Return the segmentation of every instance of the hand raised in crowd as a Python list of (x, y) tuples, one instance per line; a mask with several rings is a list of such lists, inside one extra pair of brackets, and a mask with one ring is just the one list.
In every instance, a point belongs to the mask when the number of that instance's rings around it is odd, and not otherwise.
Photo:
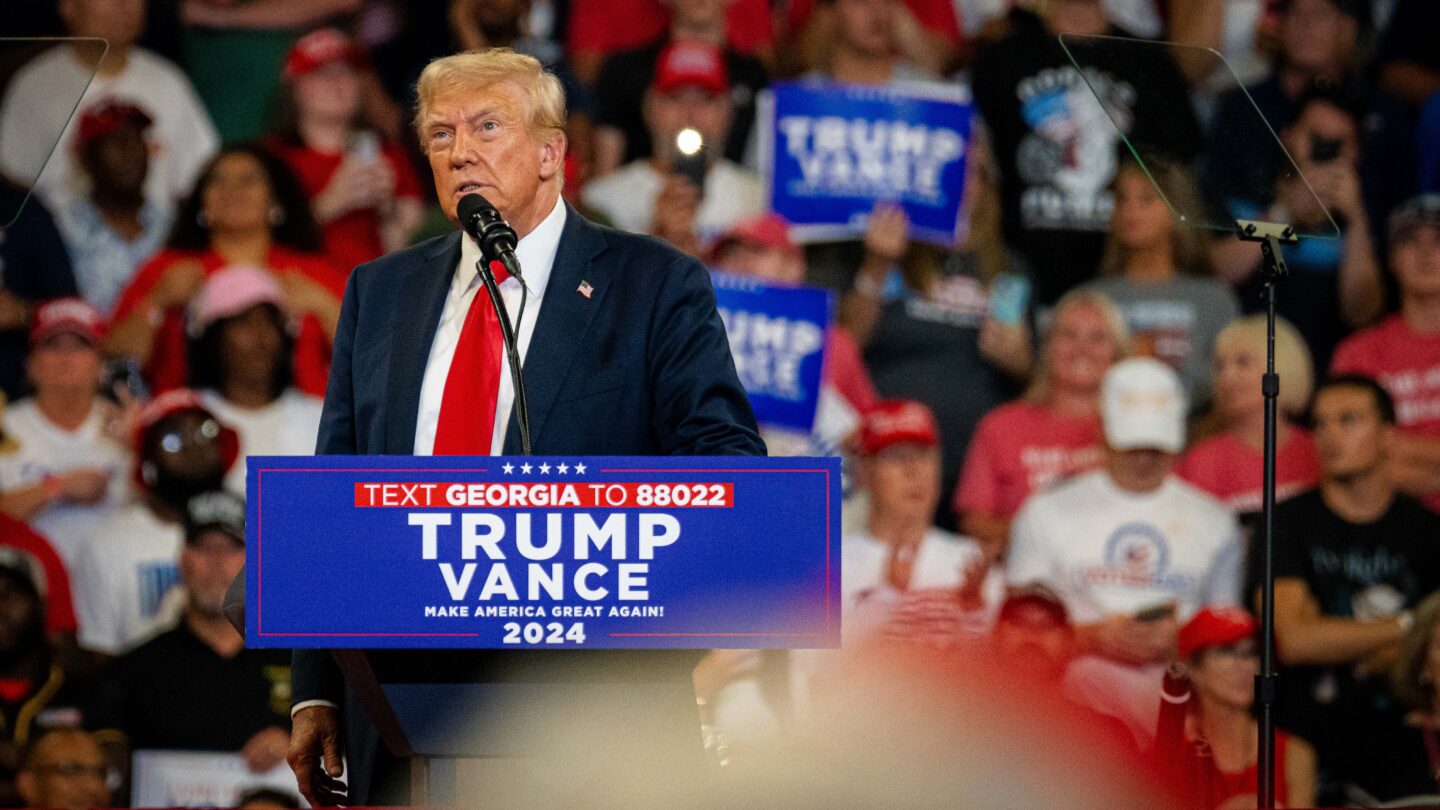
[(686, 177), (675, 173), (667, 176), (655, 201), (652, 216), (651, 233), (670, 242), (674, 246), (693, 255), (699, 254), (699, 243), (696, 227), (701, 197), (700, 190)]
[(135, 397), (123, 382), (117, 381), (113, 386), (111, 392), (116, 397), (117, 407), (110, 408), (105, 416), (102, 429), (104, 435), (112, 441), (124, 447), (130, 447), (139, 415), (145, 403)]
[(981, 355), (995, 366), (1015, 378), (1022, 379), (1028, 375), (1033, 359), (1029, 333), (1024, 323), (1007, 324), (988, 315), (982, 323), (978, 337), (978, 348)]
[(1320, 200), (1333, 213), (1338, 214), (1350, 222), (1365, 215), (1364, 205), (1359, 174), (1353, 166), (1337, 162), (1312, 166), (1306, 170), (1306, 175)]
[(110, 475), (108, 471), (96, 468), (84, 468), (71, 470), (55, 475), (59, 482), (59, 496), (68, 502), (80, 504), (94, 504), (103, 500), (108, 490)]
[(289, 750), (286, 759), (295, 775), (302, 796), (313, 806), (337, 806), (346, 802), (348, 797), (346, 785), (339, 780), (343, 773), (338, 710), (332, 707), (316, 705), (301, 709), (293, 716)]
[(863, 241), (868, 265), (872, 259), (884, 264), (886, 270), (903, 258), (909, 246), (909, 221), (902, 207), (888, 203), (883, 203), (876, 206), (870, 216)]
[(317, 220), (323, 224), (334, 220), (352, 211), (382, 207), (393, 198), (396, 179), (394, 172), (386, 160), (363, 161), (348, 154), (342, 161), (323, 190), (316, 197), (312, 206)]
[(161, 309), (167, 309), (183, 307), (197, 294), (205, 279), (204, 269), (199, 261), (192, 259), (183, 259), (172, 264), (164, 271), (160, 279), (151, 290), (149, 297), (154, 306)]
[(290, 734), (281, 728), (272, 726), (261, 730), (251, 737), (242, 748), (240, 753), (251, 773), (264, 773), (284, 762), (290, 749)]

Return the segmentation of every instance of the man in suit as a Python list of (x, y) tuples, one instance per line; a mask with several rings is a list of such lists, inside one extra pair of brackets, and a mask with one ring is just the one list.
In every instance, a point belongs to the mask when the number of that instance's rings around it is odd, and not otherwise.
[[(454, 222), (460, 197), (481, 192), (516, 230), (526, 303), (524, 317), (515, 327), (528, 398), (533, 452), (539, 455), (762, 455), (766, 452), (736, 373), (708, 276), (699, 262), (654, 239), (617, 232), (589, 223), (560, 199), (565, 148), (563, 93), (557, 80), (530, 57), (498, 50), (455, 55), (431, 62), (418, 81), (417, 131), (430, 163), (440, 204)], [(318, 454), (512, 454), (520, 451), (512, 384), (491, 304), (475, 268), (481, 252), (475, 240), (456, 231), (356, 268), (345, 293), (317, 447)], [(342, 729), (350, 768), (349, 803), (406, 803), (408, 796), (372, 792), (386, 774), (408, 769), (388, 759), (327, 652), (297, 651), (294, 658), (291, 765), (308, 800), (325, 805), (345, 799), (339, 777)], [(647, 680), (686, 684), (698, 654), (605, 651), (477, 651), (463, 655), (369, 655), (382, 679), (575, 683)], [(688, 710), (689, 734), (699, 748), (693, 693), (686, 708), (672, 704), (659, 713), (672, 732)], [(500, 294), (513, 318), (521, 308), (522, 279), (498, 273)], [(524, 734), (519, 727), (495, 729), (496, 735)], [(576, 734), (604, 734), (593, 726)]]

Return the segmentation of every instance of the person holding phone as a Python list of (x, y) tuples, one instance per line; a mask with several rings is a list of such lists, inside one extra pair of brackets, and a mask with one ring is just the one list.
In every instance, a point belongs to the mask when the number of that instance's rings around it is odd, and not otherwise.
[(1240, 598), (1243, 553), (1236, 519), (1220, 502), (1173, 476), (1173, 464), (1184, 445), (1185, 400), (1179, 378), (1169, 366), (1152, 358), (1131, 358), (1115, 364), (1102, 382), (1101, 410), (1105, 447), (1103, 468), (1038, 493), (1024, 505), (1015, 519), (1005, 568), (1007, 582), (1014, 587), (1040, 583), (1057, 592), (1074, 621), (1079, 655), (1068, 669), (1064, 687), (1083, 705), (1126, 722), (1142, 747), (1155, 733), (1164, 668), (1175, 656), (1179, 625), (1207, 605), (1235, 604)]
[(335, 28), (313, 31), (296, 41), (285, 61), (279, 126), (265, 144), (290, 167), (305, 192), (322, 235), (324, 252), (336, 266), (348, 269), (408, 245), (423, 216), (419, 180), (399, 145), (383, 140), (377, 131), (363, 127), (362, 71), (367, 65), (366, 55), (359, 45)]
[(723, 157), (723, 146), (733, 120), (730, 79), (723, 52), (717, 45), (696, 41), (674, 42), (662, 51), (644, 103), (644, 117), (655, 148), (652, 156), (634, 161), (605, 176), (588, 182), (581, 195), (585, 206), (620, 229), (658, 236), (696, 257), (721, 234), (734, 225), (764, 212), (764, 188), (759, 176)]

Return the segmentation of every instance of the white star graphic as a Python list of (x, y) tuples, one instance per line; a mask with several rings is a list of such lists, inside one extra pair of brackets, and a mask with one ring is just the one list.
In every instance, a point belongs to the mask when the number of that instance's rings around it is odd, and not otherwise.
[(556, 467), (558, 474), (567, 474), (569, 470), (569, 466), (565, 463), (561, 463)]
[(548, 474), (550, 471), (550, 465), (547, 463), (543, 463), (539, 467), (539, 472), (542, 474)]
[(582, 463), (577, 463), (574, 467), (576, 474), (584, 474), (586, 470), (586, 466)]
[(502, 466), (502, 470), (504, 474), (508, 475), (513, 473), (514, 468), (513, 464), (508, 463)]
[(530, 474), (532, 470), (532, 465), (525, 463), (527, 464), (522, 464), (520, 469), (523, 474)]

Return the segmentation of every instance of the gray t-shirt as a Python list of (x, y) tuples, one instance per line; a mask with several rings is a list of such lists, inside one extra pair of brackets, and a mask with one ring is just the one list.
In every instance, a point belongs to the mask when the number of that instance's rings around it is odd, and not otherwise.
[(1239, 312), (1237, 299), (1228, 286), (1213, 278), (1176, 275), (1161, 282), (1138, 282), (1122, 276), (1109, 276), (1087, 283), (1082, 287), (1103, 293), (1121, 308), (1131, 331), (1133, 354), (1159, 358), (1176, 369), (1185, 385), (1191, 411), (1200, 410), (1211, 396), (1211, 355), (1216, 336)]

